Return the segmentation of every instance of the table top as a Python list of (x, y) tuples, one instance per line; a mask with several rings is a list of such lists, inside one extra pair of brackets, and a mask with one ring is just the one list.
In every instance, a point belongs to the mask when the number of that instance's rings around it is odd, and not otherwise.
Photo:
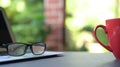
[(64, 52), (62, 55), (58, 56), (51, 57), (45, 58), (39, 58), (34, 60), (30, 60), (17, 62), (2, 64), (1, 63), (0, 67), (88, 67), (86, 66), (93, 67), (119, 67), (120, 65), (120, 60), (116, 60), (112, 53), (96, 53), (80, 52)]

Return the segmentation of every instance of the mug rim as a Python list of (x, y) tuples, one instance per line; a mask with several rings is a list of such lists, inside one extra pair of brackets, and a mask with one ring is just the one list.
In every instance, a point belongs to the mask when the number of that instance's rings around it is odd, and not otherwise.
[(119, 22), (120, 24), (120, 18), (111, 18), (113, 19), (108, 19), (107, 18), (106, 23), (112, 22), (116, 23), (114, 22)]
[(109, 19), (106, 19), (106, 21), (113, 20), (120, 20), (120, 18), (113, 18)]

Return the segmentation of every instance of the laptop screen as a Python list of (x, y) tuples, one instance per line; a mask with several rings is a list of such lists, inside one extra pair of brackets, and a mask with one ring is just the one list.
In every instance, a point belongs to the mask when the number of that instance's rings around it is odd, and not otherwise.
[(0, 47), (2, 43), (11, 43), (15, 42), (15, 40), (13, 36), (12, 29), (11, 31), (10, 23), (9, 23), (4, 9), (0, 7)]

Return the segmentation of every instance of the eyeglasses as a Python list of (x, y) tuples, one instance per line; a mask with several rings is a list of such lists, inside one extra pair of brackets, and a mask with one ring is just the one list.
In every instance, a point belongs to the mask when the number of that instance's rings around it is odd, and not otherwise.
[(7, 49), (7, 53), (12, 56), (19, 56), (23, 55), (27, 52), (28, 46), (30, 48), (31, 52), (35, 55), (40, 55), (44, 53), (46, 49), (46, 45), (47, 44), (43, 43), (37, 42), (39, 43), (32, 43), (28, 44), (22, 43), (15, 43), (3, 44), (3, 47), (4, 45)]

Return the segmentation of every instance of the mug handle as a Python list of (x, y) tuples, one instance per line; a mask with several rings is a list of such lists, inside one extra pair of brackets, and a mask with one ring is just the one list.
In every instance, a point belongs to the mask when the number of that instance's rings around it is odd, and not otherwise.
[(98, 38), (96, 34), (98, 34), (96, 32), (98, 28), (101, 28), (99, 27), (103, 28), (105, 33), (107, 34), (107, 31), (105, 26), (103, 25), (97, 25), (94, 30), (94, 36), (98, 43), (100, 43), (101, 47), (102, 46), (111, 52), (112, 52), (112, 50), (110, 46), (107, 46), (101, 42)]

